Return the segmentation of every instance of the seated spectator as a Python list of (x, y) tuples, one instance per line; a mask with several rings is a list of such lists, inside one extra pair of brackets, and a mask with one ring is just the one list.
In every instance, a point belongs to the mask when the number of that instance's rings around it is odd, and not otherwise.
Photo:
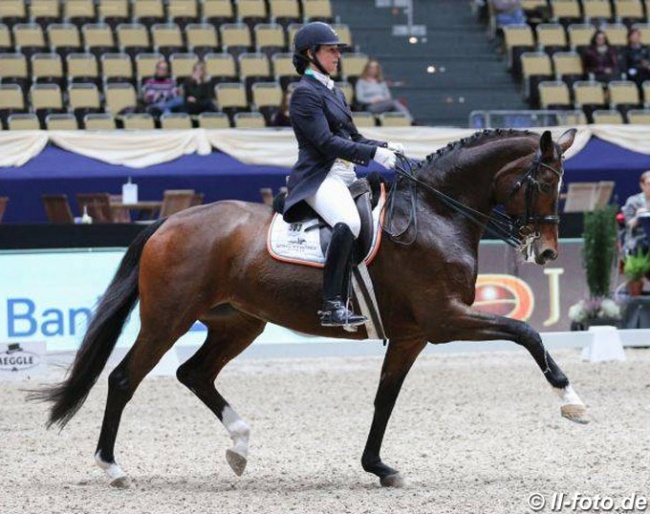
[(608, 82), (619, 77), (617, 55), (615, 49), (610, 45), (605, 32), (598, 30), (593, 36), (590, 43), (590, 46), (586, 49), (584, 57), (585, 70), (587, 74), (592, 75), (598, 81)]
[(641, 193), (636, 194), (629, 197), (622, 209), (624, 215), (627, 232), (624, 245), (625, 254), (635, 253), (639, 250), (647, 253), (650, 249), (649, 238), (639, 223), (639, 216), (650, 213), (650, 170), (643, 172), (640, 178), (640, 183)]
[(639, 29), (633, 27), (628, 34), (628, 44), (624, 51), (624, 58), (623, 69), (627, 75), (629, 80), (635, 81), (639, 87), (646, 80), (650, 80), (650, 52), (647, 47), (641, 43), (641, 33)]
[(366, 65), (355, 86), (355, 94), (357, 102), (362, 104), (364, 110), (368, 110), (374, 114), (379, 114), (387, 112), (402, 112), (412, 119), (408, 109), (401, 102), (393, 99), (387, 84), (384, 79), (381, 66), (377, 60), (371, 59)]
[(522, 5), (522, 0), (490, 0), (495, 18), (497, 28), (501, 28), (508, 25), (518, 25), (526, 23), (526, 17)]
[(192, 75), (185, 80), (184, 87), (184, 110), (193, 116), (205, 112), (218, 112), (213, 100), (214, 96), (214, 90), (206, 74), (205, 62), (199, 61), (193, 67)]
[(183, 99), (175, 82), (169, 75), (169, 66), (166, 61), (162, 60), (156, 64), (154, 77), (147, 79), (144, 84), (142, 90), (143, 99), (147, 112), (157, 116), (163, 113), (169, 113), (183, 105)]
[(279, 109), (275, 113), (271, 121), (271, 127), (290, 127), (291, 125), (289, 114), (289, 108), (291, 96), (291, 92), (288, 88), (284, 93)]

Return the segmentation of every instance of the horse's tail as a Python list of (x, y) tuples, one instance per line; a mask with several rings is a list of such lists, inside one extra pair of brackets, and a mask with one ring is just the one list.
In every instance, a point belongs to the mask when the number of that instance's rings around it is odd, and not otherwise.
[(138, 234), (131, 244), (122, 260), (116, 273), (103, 296), (89, 325), (72, 367), (64, 381), (51, 387), (33, 393), (29, 399), (53, 402), (47, 426), (58, 424), (62, 429), (81, 407), (106, 364), (127, 319), (139, 298), (138, 282), (140, 258), (145, 244), (164, 221), (162, 218)]

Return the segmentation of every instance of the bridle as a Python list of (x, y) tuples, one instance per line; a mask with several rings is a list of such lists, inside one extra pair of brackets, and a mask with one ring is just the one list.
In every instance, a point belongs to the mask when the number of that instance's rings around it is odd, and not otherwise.
[[(415, 187), (411, 187), (411, 212), (407, 227), (398, 234), (393, 233), (384, 225), (384, 229), (395, 243), (409, 245), (414, 242), (417, 232), (417, 211), (415, 207), (417, 185), (422, 186), (449, 208), (459, 213), (486, 231), (529, 256), (532, 251), (532, 243), (542, 235), (539, 229), (541, 224), (559, 224), (558, 201), (554, 201), (554, 214), (541, 216), (534, 213), (539, 194), (550, 194), (549, 186), (538, 181), (540, 167), (550, 170), (561, 180), (564, 172), (563, 168), (557, 169), (541, 161), (541, 153), (539, 149), (530, 167), (514, 184), (503, 205), (510, 201), (521, 188), (525, 186), (525, 213), (519, 217), (514, 217), (500, 211), (496, 210), (489, 216), (466, 205), (415, 177), (412, 161), (402, 154), (397, 154), (398, 160), (395, 169), (396, 174), (407, 179)], [(394, 199), (398, 180), (396, 179), (387, 204), (389, 212), (387, 226), (391, 226), (394, 207)], [(416, 230), (412, 240), (407, 243), (396, 240), (407, 231), (412, 222)]]

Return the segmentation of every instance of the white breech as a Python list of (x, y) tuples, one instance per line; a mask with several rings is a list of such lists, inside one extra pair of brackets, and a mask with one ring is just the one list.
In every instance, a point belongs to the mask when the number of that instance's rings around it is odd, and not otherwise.
[(356, 239), (360, 233), (361, 223), (357, 208), (349, 192), (348, 187), (356, 178), (353, 165), (344, 161), (337, 160), (315, 194), (304, 200), (332, 227), (338, 223), (346, 223)]

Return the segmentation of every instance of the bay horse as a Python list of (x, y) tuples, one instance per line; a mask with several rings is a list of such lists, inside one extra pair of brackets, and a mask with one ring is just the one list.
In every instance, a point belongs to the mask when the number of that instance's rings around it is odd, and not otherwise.
[[(366, 339), (365, 327), (354, 333), (320, 326), (317, 311), (320, 306), (322, 279), (319, 269), (277, 262), (266, 251), (266, 235), (273, 213), (267, 205), (235, 201), (223, 201), (189, 209), (159, 221), (142, 231), (130, 246), (96, 310), (65, 381), (37, 392), (35, 398), (52, 402), (48, 425), (66, 425), (83, 403), (106, 364), (128, 316), (139, 298), (140, 333), (126, 356), (109, 375), (107, 401), (95, 458), (115, 486), (128, 486), (128, 478), (115, 460), (114, 447), (123, 410), (142, 380), (181, 336), (198, 320), (208, 327), (207, 338), (199, 350), (177, 370), (177, 376), (223, 423), (234, 443), (225, 453), (230, 467), (240, 476), (247, 463), (250, 428), (215, 387), (215, 380), (224, 366), (250, 345), (270, 322), (304, 333), (329, 337)], [(549, 130), (540, 135), (519, 131), (486, 130), (430, 155), (407, 176), (393, 182), (390, 224), (401, 233), (386, 237), (369, 269), (389, 342), (374, 403), (374, 416), (361, 461), (363, 469), (378, 476), (382, 486), (400, 487), (404, 482), (399, 472), (383, 463), (379, 453), (389, 418), (407, 373), (427, 343), (439, 344), (459, 340), (511, 340), (529, 351), (561, 401), (561, 415), (576, 422), (586, 422), (586, 409), (564, 373), (548, 353), (538, 333), (522, 321), (476, 311), (471, 307), (475, 296), (479, 242), (486, 226), (440, 200), (440, 194), (486, 220), (498, 204), (526, 239), (526, 253), (540, 265), (557, 257), (558, 224), (557, 207), (563, 172), (563, 153), (572, 145), (576, 130), (568, 130), (554, 142)]]

